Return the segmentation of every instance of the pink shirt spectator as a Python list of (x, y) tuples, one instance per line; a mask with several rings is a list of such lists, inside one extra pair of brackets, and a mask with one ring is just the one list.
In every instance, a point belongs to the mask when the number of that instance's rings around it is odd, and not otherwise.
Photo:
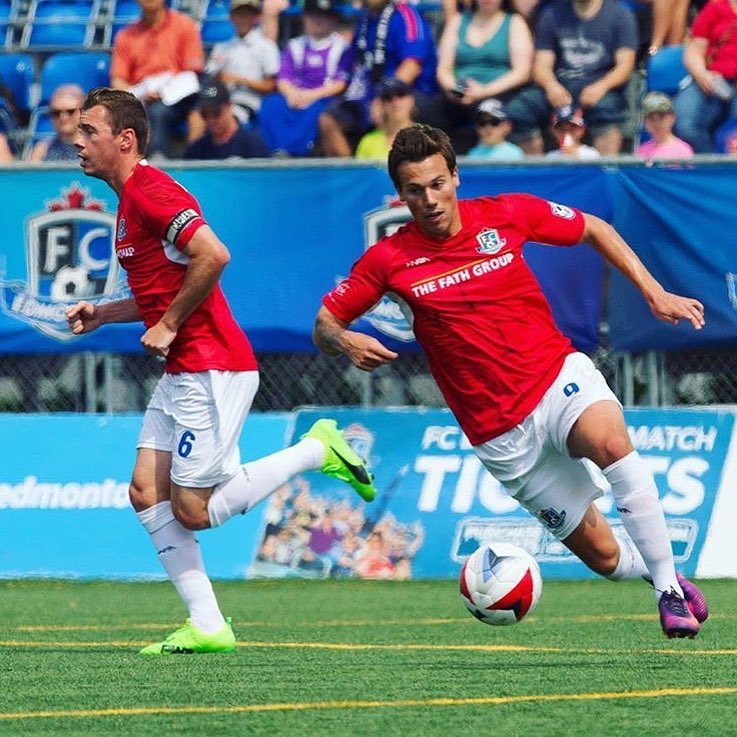
[(636, 155), (641, 158), (648, 159), (663, 159), (688, 158), (694, 155), (694, 151), (690, 145), (674, 135), (670, 140), (660, 144), (653, 140), (647, 141), (636, 148)]

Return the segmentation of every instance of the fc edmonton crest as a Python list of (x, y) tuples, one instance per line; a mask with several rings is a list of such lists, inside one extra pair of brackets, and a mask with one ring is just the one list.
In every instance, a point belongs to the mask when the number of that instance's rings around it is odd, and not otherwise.
[(476, 249), (479, 253), (486, 254), (494, 254), (501, 250), (506, 244), (506, 238), (500, 238), (497, 230), (490, 228), (484, 228), (476, 235), (476, 239), (479, 244)]
[(25, 231), (27, 281), (6, 279), (6, 274), (0, 274), (0, 309), (9, 316), (32, 325), (42, 333), (60, 340), (67, 340), (73, 337), (68, 328), (65, 313), (67, 307), (79, 300), (100, 301), (125, 292), (125, 285), (120, 283), (119, 265), (114, 252), (115, 215), (104, 211), (104, 202), (88, 197), (88, 191), (75, 182), (66, 189), (62, 189), (58, 199), (45, 202), (47, 210), (27, 216)]
[[(395, 295), (384, 295), (381, 300), (363, 316), (376, 330), (392, 338), (409, 343), (415, 339), (411, 328), (412, 318), (411, 311), (404, 301)], [(411, 214), (408, 208), (393, 200), (387, 205), (364, 214), (365, 251), (380, 239), (393, 233), (403, 225), (411, 220)]]

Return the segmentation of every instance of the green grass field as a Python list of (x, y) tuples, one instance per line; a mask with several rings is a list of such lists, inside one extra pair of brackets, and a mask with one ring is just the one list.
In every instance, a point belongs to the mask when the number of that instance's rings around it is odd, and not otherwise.
[(224, 611), (232, 615), (240, 644), (235, 654), (147, 658), (137, 655), (138, 647), (161, 638), (185, 617), (169, 583), (0, 582), (0, 735), (124, 735), (135, 737), (182, 735), (422, 735), (505, 735), (531, 737), (689, 735), (728, 737), (737, 733), (737, 581), (702, 581), (713, 612), (697, 640), (667, 640), (660, 632), (651, 591), (641, 582), (546, 582), (541, 602), (529, 619), (513, 627), (491, 627), (475, 621), (462, 607), (455, 582), (232, 582), (215, 584)]

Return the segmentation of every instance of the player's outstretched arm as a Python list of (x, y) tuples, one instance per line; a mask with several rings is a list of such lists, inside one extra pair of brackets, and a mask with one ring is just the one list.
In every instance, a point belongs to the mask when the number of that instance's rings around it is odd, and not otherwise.
[(133, 298), (102, 304), (95, 304), (85, 301), (81, 301), (66, 309), (66, 316), (70, 331), (76, 335), (85, 334), (91, 332), (104, 324), (118, 322), (133, 322), (141, 319), (139, 311)]
[(683, 319), (688, 320), (696, 330), (701, 329), (705, 324), (703, 304), (694, 298), (677, 295), (666, 291), (648, 270), (635, 253), (612, 226), (599, 218), (590, 214), (584, 214), (585, 226), (581, 242), (587, 242), (614, 266), (622, 272), (642, 293), (654, 315), (660, 320), (676, 325)]
[(348, 325), (334, 316), (326, 307), (322, 306), (318, 312), (313, 332), (313, 341), (318, 348), (329, 355), (346, 354), (351, 361), (357, 368), (368, 371), (393, 361), (398, 357), (397, 353), (388, 349), (379, 341), (371, 336), (358, 332), (349, 330)]

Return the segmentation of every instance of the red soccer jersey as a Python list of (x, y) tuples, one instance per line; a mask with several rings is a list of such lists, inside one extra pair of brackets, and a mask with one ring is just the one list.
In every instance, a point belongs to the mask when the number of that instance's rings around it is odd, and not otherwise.
[[(128, 283), (147, 329), (158, 322), (182, 286), (189, 259), (182, 251), (199, 228), (205, 224), (199, 204), (191, 194), (166, 173), (149, 165), (145, 161), (138, 164), (124, 185), (119, 205), (116, 232), (116, 253), (121, 266), (126, 270)], [(211, 370), (243, 371), (257, 369), (257, 363), (246, 335), (236, 322), (218, 283), (205, 299), (181, 325), (166, 360), (166, 373), (197, 372)]]
[(323, 304), (337, 318), (349, 324), (367, 310), (387, 291), (400, 296), (412, 309), (414, 334), (426, 353), (433, 376), (470, 442), (476, 446), (511, 429), (534, 409), (559, 372), (566, 356), (575, 349), (556, 326), (548, 303), (521, 253), (526, 240), (558, 245), (578, 244), (584, 229), (583, 215), (578, 211), (528, 195), (518, 194), (459, 201), (462, 229), (453, 238), (440, 242), (427, 238), (413, 221), (368, 249), (354, 265), (349, 277), (324, 297)]

